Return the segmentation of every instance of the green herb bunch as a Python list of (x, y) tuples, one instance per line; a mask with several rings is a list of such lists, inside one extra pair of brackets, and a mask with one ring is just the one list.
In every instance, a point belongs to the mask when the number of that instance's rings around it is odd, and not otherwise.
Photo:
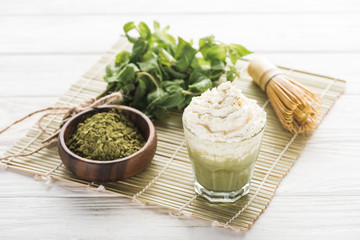
[[(194, 49), (192, 41), (188, 42), (179, 37), (176, 39), (167, 33), (169, 26), (161, 29), (159, 23), (155, 21), (153, 33), (144, 22), (140, 22), (137, 26), (132, 22), (126, 23), (123, 28), (127, 38), (133, 45), (131, 52), (123, 51), (116, 56), (115, 63), (107, 66), (104, 78), (107, 83), (107, 88), (100, 96), (114, 92), (121, 91), (124, 97), (122, 104), (128, 105), (137, 108), (152, 118), (161, 119), (166, 117), (170, 109), (175, 108), (182, 110), (189, 104), (193, 96), (199, 95), (212, 87), (214, 83), (219, 80), (220, 76), (224, 75), (228, 81), (232, 81), (239, 75), (234, 66), (239, 58), (252, 53), (240, 44), (225, 44), (215, 40), (214, 36), (203, 37), (199, 40), (198, 49)], [(130, 35), (134, 32), (137, 32), (137, 37)]]

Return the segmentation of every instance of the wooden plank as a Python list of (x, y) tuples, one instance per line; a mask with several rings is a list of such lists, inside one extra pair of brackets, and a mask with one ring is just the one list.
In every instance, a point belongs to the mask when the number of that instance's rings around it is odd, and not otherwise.
[(13, 97), (17, 96), (22, 97), (34, 96), (49, 97), (58, 97), (66, 91), (74, 81), (75, 81), (97, 61), (100, 59), (100, 55), (95, 54), (93, 55), (24, 55), (0, 56), (0, 80), (1, 84), (0, 93), (0, 97)]
[[(14, 98), (0, 98), (0, 129), (2, 129), (6, 126), (10, 124), (14, 121), (33, 111), (43, 108), (55, 103), (58, 97), (48, 98), (42, 98), (38, 97), (32, 98), (24, 98), (16, 97)], [(8, 148), (21, 138), (21, 136), (24, 136), (28, 130), (40, 116), (36, 116), (38, 117), (33, 117), (13, 127), (6, 132), (0, 135), (0, 152), (2, 153)]]
[[(86, 71), (95, 62), (101, 57), (97, 54), (78, 55), (14, 55), (0, 56), (0, 80), (1, 84), (0, 93), (0, 97), (34, 97), (38, 96), (45, 97), (59, 96), (68, 89), (68, 87)], [(360, 82), (358, 78), (360, 71), (357, 66), (357, 62), (360, 58), (360, 54), (351, 53), (329, 54), (316, 54), (308, 53), (300, 54), (278, 53), (262, 54), (276, 64), (315, 73), (323, 74), (345, 80), (347, 81), (347, 86), (345, 92), (346, 95), (360, 94)], [(344, 60), (347, 64), (338, 64)]]
[[(176, 239), (191, 238), (200, 239), (209, 234), (209, 239), (225, 238), (230, 239), (237, 239), (245, 235), (232, 233), (226, 230), (210, 227), (210, 223), (193, 219), (181, 219), (169, 217), (167, 213), (154, 208), (148, 211), (136, 208), (130, 201), (120, 198), (85, 198), (81, 197), (61, 198), (47, 197), (0, 198), (0, 208), (4, 217), (0, 219), (2, 229), (1, 236), (6, 239), (15, 236), (28, 239), (31, 228), (31, 239), (44, 238), (51, 239), (55, 238), (68, 239), (75, 235), (85, 239), (100, 238), (109, 239), (113, 236), (126, 236), (132, 239)], [(360, 201), (360, 196), (326, 196), (314, 198), (310, 196), (283, 197), (278, 196), (272, 203), (262, 217), (253, 227), (251, 231), (247, 232), (246, 239), (293, 239), (300, 236), (313, 237), (317, 239), (357, 239), (360, 233), (359, 225)]]
[[(313, 14), (300, 15), (294, 14), (279, 15), (265, 14), (262, 19), (255, 15), (220, 15), (215, 18), (201, 15), (187, 15), (185, 21), (177, 16), (160, 16), (153, 14), (142, 16), (132, 16), (131, 20), (138, 22), (142, 20), (149, 23), (156, 19), (163, 24), (170, 24), (173, 35), (181, 35), (185, 40), (196, 39), (213, 34), (220, 40), (229, 43), (233, 42), (242, 44), (255, 52), (326, 52), (330, 53), (339, 52), (360, 52), (360, 34), (355, 34), (360, 28), (360, 14), (354, 13), (346, 13), (332, 14), (330, 18), (316, 13)], [(70, 54), (78, 53), (103, 53), (122, 33), (122, 27), (125, 22), (129, 21), (129, 17), (120, 15), (99, 16), (95, 15), (85, 16), (35, 16), (26, 17), (16, 16), (0, 16), (1, 27), (0, 36), (0, 54), (38, 53), (36, 54), (52, 53)]]
[(105, 0), (101, 1), (93, 0), (80, 0), (76, 1), (64, 0), (62, 1), (58, 0), (49, 2), (45, 0), (28, 1), (14, 0), (4, 0), (0, 10), (0, 14), (6, 15), (13, 14), (19, 15), (30, 14), (48, 15), (59, 14), (87, 14), (85, 15), (93, 14), (109, 14), (144, 15), (151, 13), (172, 15), (174, 14), (185, 15), (190, 13), (203, 14), (217, 14), (226, 13), (227, 15), (233, 13), (265, 13), (269, 12), (279, 14), (290, 12), (295, 13), (324, 12), (328, 13), (337, 12), (355, 12), (360, 10), (356, 0), (322, 0), (318, 1), (306, 0), (293, 2), (290, 4), (285, 0), (261, 1), (262, 0), (243, 1), (231, 0), (220, 2), (216, 0), (203, 0), (193, 1), (189, 0), (177, 1), (168, 1), (154, 0), (150, 1), (134, 0), (130, 1), (118, 0)]

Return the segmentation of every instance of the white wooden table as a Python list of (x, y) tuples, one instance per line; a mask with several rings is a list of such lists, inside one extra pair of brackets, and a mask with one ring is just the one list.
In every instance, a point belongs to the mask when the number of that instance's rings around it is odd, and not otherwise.
[[(279, 187), (271, 204), (249, 232), (237, 234), (223, 229), (211, 227), (209, 223), (201, 220), (173, 218), (157, 207), (143, 208), (127, 199), (115, 195), (98, 192), (60, 182), (48, 184), (42, 181), (34, 181), (33, 176), (10, 170), (0, 170), (0, 239), (18, 238), (41, 239), (143, 239), (214, 239), (229, 238), (264, 239), (360, 239), (360, 80), (360, 2), (356, 0), (305, 0), (293, 2), (284, 0), (262, 1), (212, 1), (208, 0), (186, 1), (134, 0), (130, 1), (102, 0), (79, 1), (63, 0), (52, 1), (42, 0), (0, 0), (0, 128), (23, 115), (39, 108), (50, 105), (87, 69), (106, 51), (122, 32), (122, 25), (128, 21), (145, 21), (150, 24), (154, 19), (163, 24), (171, 24), (171, 33), (196, 40), (203, 36), (213, 34), (222, 41), (240, 43), (252, 50), (264, 55), (277, 64), (340, 78), (348, 81), (345, 94), (340, 98), (311, 139), (298, 161)], [(0, 136), (0, 152), (2, 153), (25, 134), (27, 128), (33, 123), (34, 118)]]

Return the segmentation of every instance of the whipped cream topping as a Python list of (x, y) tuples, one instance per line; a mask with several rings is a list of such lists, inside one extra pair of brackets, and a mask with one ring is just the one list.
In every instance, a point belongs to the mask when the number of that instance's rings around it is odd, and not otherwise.
[(189, 105), (184, 111), (183, 120), (186, 127), (198, 137), (202, 139), (207, 139), (213, 141), (224, 141), (228, 142), (239, 141), (243, 139), (249, 138), (259, 133), (264, 126), (266, 121), (266, 114), (264, 110), (258, 106), (255, 100), (249, 99), (242, 94), (241, 90), (230, 82), (226, 82), (211, 90), (208, 90), (198, 97), (194, 97)]

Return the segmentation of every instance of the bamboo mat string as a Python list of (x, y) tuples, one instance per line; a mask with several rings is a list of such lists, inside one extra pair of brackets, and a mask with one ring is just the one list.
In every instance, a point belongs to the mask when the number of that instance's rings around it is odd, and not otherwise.
[(37, 180), (45, 180), (47, 184), (51, 182), (52, 179), (51, 178), (50, 174), (54, 172), (58, 169), (64, 164), (62, 162), (60, 163), (52, 169), (43, 175), (39, 176), (40, 175), (36, 175), (33, 177)]
[(338, 80), (338, 78), (333, 78), (333, 80), (325, 89), (320, 96), (322, 99), (328, 91)]
[(176, 155), (179, 151), (184, 145), (185, 144), (185, 140), (182, 141), (182, 142), (175, 151), (171, 157), (166, 163), (164, 166), (155, 178), (146, 185), (142, 190), (137, 193), (132, 197), (133, 201), (138, 202), (137, 198), (142, 194), (148, 189), (152, 186), (151, 185), (155, 183), (166, 170), (172, 161), (176, 156)]
[(184, 209), (192, 203), (198, 196), (196, 193), (188, 202), (181, 207), (179, 208), (179, 212), (182, 212), (183, 210)]
[(193, 214), (190, 212), (184, 211), (185, 208), (189, 206), (196, 200), (199, 195), (195, 193), (193, 197), (190, 199), (177, 210), (176, 209), (176, 213), (174, 214), (171, 212), (168, 213), (172, 216), (180, 217), (181, 216), (189, 217)]
[(271, 100), (267, 100), (262, 106), (263, 109), (265, 109), (268, 105), (270, 101)]
[(60, 163), (52, 169), (45, 174), (46, 179), (47, 178), (52, 177), (50, 175), (58, 169), (63, 165), (63, 162)]

